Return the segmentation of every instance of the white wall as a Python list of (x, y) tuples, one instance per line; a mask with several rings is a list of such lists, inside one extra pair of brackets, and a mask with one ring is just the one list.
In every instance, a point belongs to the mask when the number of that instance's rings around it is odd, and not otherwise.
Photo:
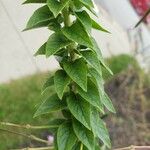
[[(35, 58), (33, 56), (34, 52), (41, 46), (51, 33), (48, 33), (46, 29), (41, 29), (25, 32), (21, 32), (24, 28), (27, 21), (33, 12), (40, 5), (21, 5), (21, 0), (0, 0), (0, 82), (6, 82), (12, 79), (20, 78), (20, 77), (40, 71), (53, 70), (59, 67), (54, 58), (48, 59), (47, 60), (43, 57), (40, 56)], [(103, 14), (99, 15), (101, 16), (99, 22), (103, 25), (109, 30), (110, 30), (112, 34), (107, 34), (94, 31), (93, 34), (97, 39), (99, 45), (102, 50), (105, 57), (115, 54), (124, 53), (128, 53), (130, 50), (126, 32), (113, 20), (110, 17), (104, 10)]]

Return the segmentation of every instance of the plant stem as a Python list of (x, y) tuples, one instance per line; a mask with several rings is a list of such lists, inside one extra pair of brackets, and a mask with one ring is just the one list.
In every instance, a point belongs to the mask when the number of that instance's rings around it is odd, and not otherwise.
[[(69, 27), (71, 24), (70, 16), (69, 11), (69, 6), (67, 6), (63, 9), (62, 13), (64, 18), (64, 26)], [(63, 4), (64, 1), (65, 0), (61, 0)]]
[(150, 147), (150, 146), (136, 146), (132, 145), (128, 147), (113, 149), (116, 150), (136, 150), (134, 149), (138, 150), (145, 149), (149, 149)]
[(28, 135), (21, 133), (16, 132), (4, 129), (0, 129), (0, 131), (8, 132), (14, 134), (25, 137), (25, 138), (29, 138), (29, 139), (37, 141), (43, 143), (49, 144), (48, 141), (41, 139), (33, 135)]
[(53, 150), (55, 148), (53, 147), (44, 147), (34, 148), (26, 147), (28, 148), (18, 149), (10, 149), (13, 150)]
[(56, 128), (60, 126), (53, 125), (39, 126), (33, 126), (29, 124), (25, 125), (14, 124), (12, 123), (4, 122), (0, 122), (0, 125), (4, 126), (8, 126), (20, 128), (31, 129), (43, 129)]
[(83, 150), (83, 144), (81, 142), (80, 149), (81, 150)]

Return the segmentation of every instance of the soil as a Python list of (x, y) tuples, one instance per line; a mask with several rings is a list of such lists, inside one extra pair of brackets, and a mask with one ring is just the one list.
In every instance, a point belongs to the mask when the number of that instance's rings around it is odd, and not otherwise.
[(145, 83), (145, 78), (146, 77), (141, 74), (137, 74), (136, 70), (132, 68), (128, 68), (128, 69), (118, 75), (112, 80), (107, 83), (105, 87), (108, 94), (111, 98), (116, 109), (117, 113), (113, 115), (109, 115), (106, 119), (107, 124), (110, 132), (112, 143), (113, 148), (124, 147), (131, 145), (150, 145), (150, 91), (150, 86), (146, 81)]

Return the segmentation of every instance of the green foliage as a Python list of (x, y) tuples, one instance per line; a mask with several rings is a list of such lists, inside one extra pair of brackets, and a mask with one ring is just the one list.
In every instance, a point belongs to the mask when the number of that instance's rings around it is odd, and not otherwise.
[(55, 0), (47, 0), (47, 6), (49, 7), (50, 11), (52, 11), (55, 17), (59, 16), (58, 15), (68, 3), (70, 0), (63, 0), (63, 2), (59, 2)]
[(85, 51), (81, 51), (82, 56), (86, 59), (87, 63), (92, 67), (101, 75), (101, 66), (99, 61), (96, 55), (93, 51), (89, 50)]
[(77, 90), (80, 95), (88, 102), (93, 106), (94, 106), (99, 109), (99, 111), (103, 113), (104, 112), (102, 102), (100, 101), (100, 97), (98, 89), (95, 85), (91, 80), (88, 80), (88, 87), (87, 92), (83, 91), (80, 87), (77, 86)]
[(49, 87), (54, 85), (54, 77), (52, 76), (50, 76), (43, 85), (42, 89), (42, 93), (43, 92)]
[(45, 55), (46, 51), (46, 43), (44, 43), (38, 50), (34, 55), (35, 56), (41, 55)]
[(105, 123), (101, 120), (98, 112), (95, 108), (93, 108), (91, 114), (91, 127), (93, 132), (95, 136), (95, 137), (99, 137), (104, 143), (109, 149), (111, 146), (109, 136), (108, 131), (107, 131)]
[(58, 149), (65, 150), (71, 150), (75, 144), (77, 139), (75, 133), (74, 134), (73, 129), (71, 125), (72, 124), (65, 122), (67, 123), (64, 123), (61, 125), (60, 126), (57, 133), (57, 137)]
[[(46, 74), (44, 73), (45, 74), (40, 74), (34, 75), (20, 79), (16, 81), (12, 81), (8, 84), (0, 84), (0, 120), (6, 122), (11, 122), (19, 124), (34, 124), (32, 125), (48, 124), (49, 122), (49, 118), (52, 118), (52, 114), (45, 115), (41, 117), (35, 118), (33, 119), (34, 110), (35, 112), (38, 104), (41, 103), (41, 98), (45, 98), (48, 96), (46, 92), (42, 97), (40, 93), (41, 91), (41, 87), (45, 78)], [(26, 138), (19, 136), (9, 134), (11, 133), (6, 133), (0, 132), (0, 150), (5, 150), (15, 148), (13, 149), (18, 148), (25, 143), (28, 143), (29, 141), (25, 139)], [(54, 93), (53, 92), (53, 90), (49, 88), (48, 92)], [(42, 132), (37, 131), (32, 133), (39, 134)], [(10, 130), (14, 130), (14, 128), (10, 128)], [(17, 132), (21, 132), (20, 130), (16, 130)]]
[(56, 111), (61, 111), (63, 116), (65, 119), (62, 124), (58, 124), (59, 128), (56, 132), (57, 137), (55, 139), (55, 149), (62, 150), (71, 150), (75, 149), (86, 150), (96, 150), (100, 139), (109, 149), (110, 147), (110, 139), (104, 122), (100, 119), (100, 115), (104, 114), (105, 107), (112, 112), (115, 112), (112, 103), (104, 91), (102, 75), (102, 66), (109, 72), (112, 73), (110, 69), (105, 64), (99, 48), (94, 38), (91, 37), (91, 32), (92, 28), (97, 29), (103, 32), (108, 32), (92, 19), (88, 10), (95, 14), (93, 10), (94, 6), (92, 0), (50, 0), (44, 1), (28, 0), (24, 3), (41, 3), (45, 2), (45, 5), (35, 11), (29, 20), (27, 24), (26, 30), (42, 27), (46, 27), (54, 32), (44, 44), (38, 50), (35, 55), (43, 55), (50, 56), (52, 55), (59, 56), (58, 60), (61, 68), (60, 70), (56, 71), (55, 75), (47, 80), (43, 87), (43, 91), (54, 84), (55, 90), (55, 94), (50, 94), (48, 98), (44, 100), (37, 110), (34, 117)]
[(46, 3), (46, 0), (27, 0), (22, 4), (35, 3)]
[[(49, 118), (54, 118), (49, 114), (40, 116), (33, 119), (32, 113), (36, 110), (36, 105), (40, 103), (41, 99), (40, 93), (41, 91), (41, 87), (44, 81), (48, 81), (44, 84), (42, 91), (44, 90), (44, 92), (42, 97), (42, 99), (45, 94), (53, 93), (55, 88), (54, 87), (54, 79), (52, 75), (48, 75), (44, 74), (39, 74), (31, 76), (14, 81), (13, 81), (8, 84), (0, 85), (0, 116), (1, 120), (11, 122), (25, 124), (31, 124), (38, 125), (43, 124), (56, 125), (60, 125), (64, 123), (65, 119), (54, 119), (53, 121), (49, 121)], [(134, 68), (138, 68), (138, 65), (134, 58), (128, 55), (120, 55), (118, 56), (114, 56), (108, 59), (106, 59), (106, 61), (115, 75), (126, 69), (130, 65), (134, 66)], [(19, 136), (13, 135), (8, 134), (0, 132), (0, 150), (3, 150), (13, 148), (17, 148), (24, 143), (26, 139), (23, 138)], [(95, 81), (94, 83), (101, 87), (102, 86), (103, 88), (103, 81), (95, 69), (90, 68), (90, 73), (92, 76), (92, 73), (97, 74), (97, 78), (98, 82)], [(79, 142), (75, 145), (73, 150), (79, 150), (80, 146), (80, 142)], [(149, 83), (145, 74), (143, 80), (144, 78), (145, 85), (149, 86)], [(125, 64), (119, 67), (121, 69), (118, 69), (118, 65), (112, 65), (113, 61), (116, 64)], [(104, 71), (103, 74), (106, 80), (111, 78), (106, 78), (105, 75), (106, 75)], [(102, 102), (103, 104), (105, 104), (105, 101), (104, 103), (105, 99), (103, 97)], [(140, 70), (135, 70), (139, 73)], [(45, 79), (45, 76), (47, 76), (47, 79)], [(92, 78), (93, 78), (94, 81), (94, 75)], [(110, 106), (111, 106), (110, 103), (108, 103)], [(76, 119), (80, 122), (77, 118)], [(103, 91), (102, 88), (101, 91)]]
[(94, 137), (93, 133), (82, 125), (81, 123), (74, 119), (73, 122), (73, 128), (75, 133), (79, 140), (80, 141), (90, 150), (94, 150)]
[(90, 111), (91, 113), (90, 108), (90, 104), (83, 99), (78, 95), (73, 95), (73, 94), (69, 96), (67, 100), (68, 107), (73, 116), (79, 121), (86, 127), (89, 129), (90, 129)]
[(87, 1), (83, 0), (80, 0), (80, 2), (84, 4), (84, 5), (90, 7), (88, 8), (93, 7), (94, 7), (92, 0), (85, 0)]
[(66, 107), (64, 103), (63, 104), (61, 100), (60, 102), (60, 100), (56, 94), (55, 94), (51, 96), (45, 100), (44, 99), (44, 103), (43, 101), (42, 103), (36, 112), (34, 116), (35, 117), (39, 116), (40, 115), (49, 113), (60, 110)]
[(34, 12), (34, 13), (29, 20), (25, 29), (25, 30), (29, 30), (30, 29), (44, 27), (48, 26), (48, 23), (49, 25), (51, 19), (54, 19), (54, 17), (52, 13), (52, 11), (51, 13), (46, 5), (42, 7), (41, 7)]
[(102, 102), (107, 109), (111, 112), (116, 113), (115, 109), (110, 99), (106, 93), (105, 92), (102, 98)]
[(90, 33), (92, 28), (92, 24), (91, 19), (88, 13), (84, 10), (80, 12), (76, 12), (76, 15), (78, 19), (83, 25), (87, 31), (88, 32)]
[[(110, 67), (114, 74), (118, 74), (119, 73), (125, 69), (127, 69), (130, 65), (137, 69), (138, 71), (139, 69), (139, 67), (137, 61), (131, 56), (124, 54), (118, 56), (114, 56), (112, 57), (107, 59), (106, 61), (109, 67)], [(103, 76), (105, 80), (111, 79), (112, 77), (112, 75), (111, 77), (109, 73), (108, 75), (108, 73), (104, 68), (103, 71)]]
[(69, 39), (80, 44), (81, 45), (87, 46), (88, 47), (92, 47), (92, 44), (90, 38), (88, 34), (85, 30), (84, 26), (77, 20), (76, 22), (71, 25), (73, 26), (63, 28), (63, 30), (62, 30), (64, 35)]
[(67, 87), (70, 82), (70, 79), (67, 75), (63, 70), (59, 70), (55, 73), (54, 80), (55, 90), (59, 98), (62, 99), (64, 93)]
[(51, 35), (48, 40), (46, 46), (46, 56), (50, 56), (56, 53), (57, 52), (61, 49), (67, 46), (72, 42), (66, 38), (63, 34), (59, 33), (55, 33)]
[(70, 78), (80, 86), (83, 90), (87, 91), (87, 67), (83, 59), (81, 58), (79, 59), (78, 59), (73, 62), (69, 62), (65, 61), (63, 64), (64, 69)]
[(109, 31), (105, 29), (101, 26), (94, 20), (92, 20), (92, 27), (95, 29), (108, 33), (111, 33)]

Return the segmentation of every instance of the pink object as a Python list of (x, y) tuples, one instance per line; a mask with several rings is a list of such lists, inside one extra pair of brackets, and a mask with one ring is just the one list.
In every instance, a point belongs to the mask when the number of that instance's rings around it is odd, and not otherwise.
[[(131, 3), (140, 17), (142, 17), (150, 7), (150, 0), (130, 0)], [(150, 23), (150, 15), (148, 15), (145, 21), (145, 23)]]
[(54, 137), (52, 135), (48, 135), (47, 137), (49, 145), (53, 145), (52, 144), (54, 141)]

